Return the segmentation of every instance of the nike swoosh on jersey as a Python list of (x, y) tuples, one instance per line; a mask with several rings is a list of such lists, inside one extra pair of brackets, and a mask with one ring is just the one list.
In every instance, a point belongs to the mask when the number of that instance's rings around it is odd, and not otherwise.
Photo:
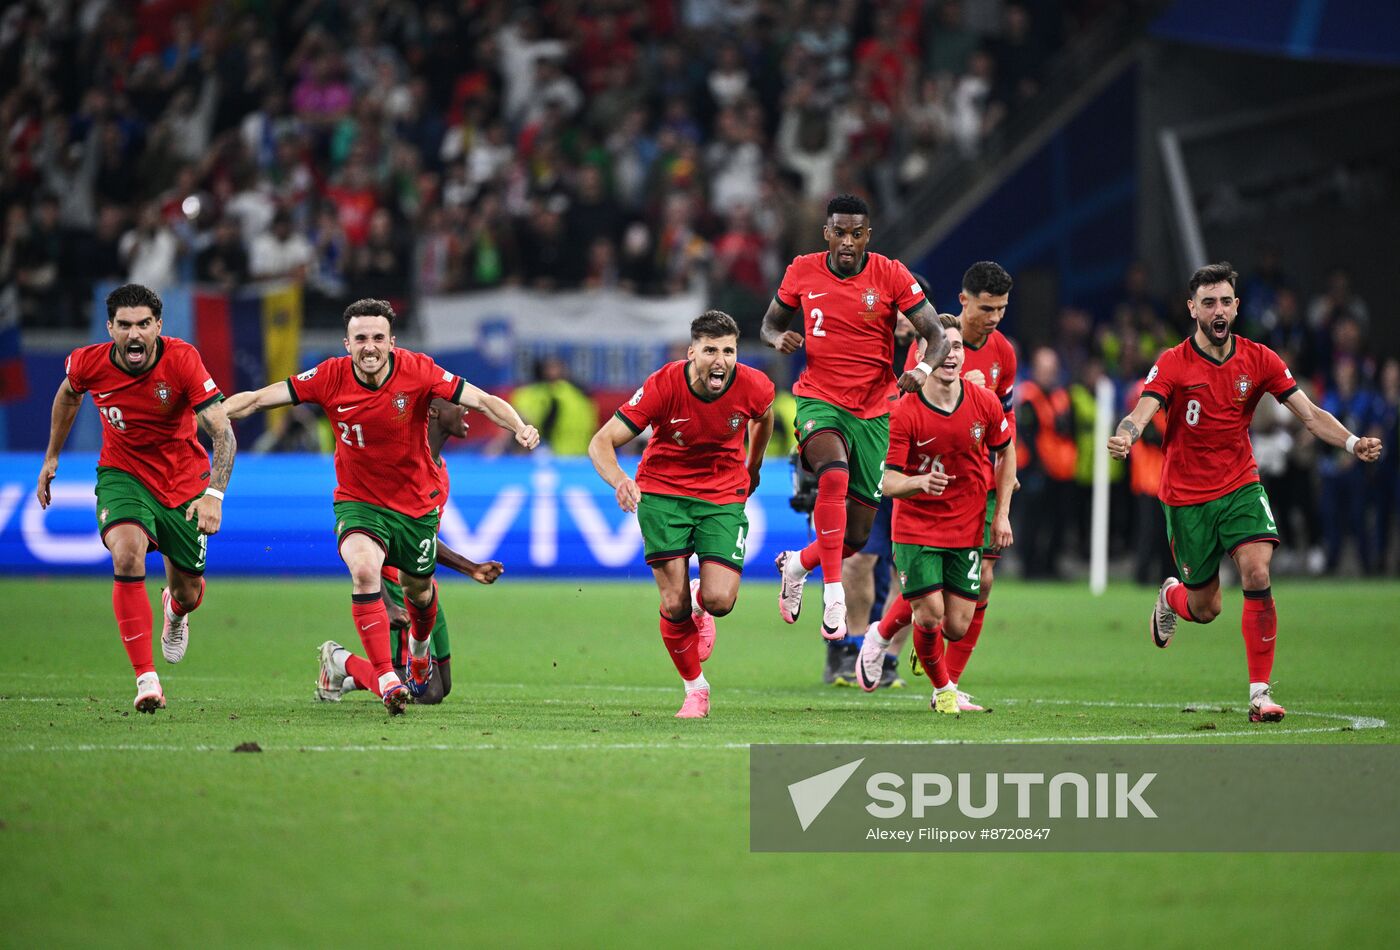
[(1202, 383), (1200, 384), (1196, 384), (1184, 387), (1184, 391), (1190, 391), (1206, 387), (1210, 384), (1206, 383)]
[(111, 392), (105, 393), (95, 393), (96, 398), (103, 399), (110, 397), (115, 391)]
[(672, 418), (670, 421), (671, 424), (675, 424), (686, 421), (690, 421), (690, 417), (684, 417), (680, 418)]
[(817, 293), (808, 291), (807, 297), (809, 300), (816, 299), (826, 295), (830, 292)]
[(350, 411), (357, 407), (358, 403), (349, 407), (337, 406), (337, 411), (342, 413)]
[(916, 442), (916, 446), (920, 447), (935, 441), (937, 437), (929, 438), (931, 439)]

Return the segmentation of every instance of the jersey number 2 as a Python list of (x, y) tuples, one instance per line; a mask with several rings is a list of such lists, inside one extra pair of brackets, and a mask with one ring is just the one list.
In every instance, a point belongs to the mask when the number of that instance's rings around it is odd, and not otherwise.
[(824, 312), (819, 308), (813, 308), (811, 312), (814, 321), (812, 331), (812, 335), (816, 337), (823, 337), (827, 335), (827, 331), (823, 328)]

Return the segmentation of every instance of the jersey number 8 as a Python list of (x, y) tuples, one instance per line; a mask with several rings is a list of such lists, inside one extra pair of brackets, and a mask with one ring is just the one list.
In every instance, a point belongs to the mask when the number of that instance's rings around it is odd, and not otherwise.
[(1187, 404), (1185, 416), (1185, 420), (1188, 425), (1195, 426), (1199, 421), (1202, 407), (1200, 401), (1192, 399)]

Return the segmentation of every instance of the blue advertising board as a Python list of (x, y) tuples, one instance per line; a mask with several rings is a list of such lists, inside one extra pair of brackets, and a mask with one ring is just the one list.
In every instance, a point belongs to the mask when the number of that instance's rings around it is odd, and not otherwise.
[[(596, 475), (587, 459), (485, 458), (467, 453), (446, 453), (453, 487), (441, 521), (441, 539), (473, 560), (499, 559), (512, 577), (573, 577), (650, 579), (635, 515), (622, 513), (610, 488)], [(331, 501), (335, 480), (330, 455), (239, 455), (225, 505), (222, 529), (209, 543), (208, 569), (211, 575), (342, 575), (345, 570), (335, 550)], [(42, 454), (4, 453), (0, 455), (0, 568), (7, 574), (65, 574), (110, 575), (111, 563), (97, 530), (94, 494), (96, 455), (64, 454), (53, 488), (53, 505), (41, 510), (34, 493)], [(745, 563), (765, 577), (780, 550), (804, 546), (810, 538), (807, 521), (789, 508), (790, 471), (785, 461), (765, 464), (761, 488), (747, 505), (750, 527), (743, 544)], [(148, 570), (160, 572), (153, 560)]]

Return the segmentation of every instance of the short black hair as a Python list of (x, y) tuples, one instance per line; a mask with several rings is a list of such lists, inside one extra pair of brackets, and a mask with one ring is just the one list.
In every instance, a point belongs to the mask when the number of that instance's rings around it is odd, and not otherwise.
[(1227, 281), (1234, 290), (1239, 276), (1229, 261), (1223, 261), (1198, 268), (1192, 276), (1188, 285), (1190, 296), (1194, 299), (1195, 292), (1200, 287)]
[(344, 321), (347, 327), (353, 317), (364, 317), (381, 316), (387, 319), (392, 329), (396, 319), (396, 314), (391, 304), (386, 300), (370, 298), (362, 298), (351, 303), (344, 311)]
[(161, 319), (163, 305), (159, 295), (146, 286), (132, 283), (120, 286), (111, 291), (106, 298), (106, 305), (109, 324), (113, 320), (118, 309), (126, 307), (148, 307), (155, 318)]
[(974, 298), (986, 292), (994, 297), (1009, 293), (1014, 283), (1010, 275), (999, 263), (991, 261), (979, 261), (968, 268), (962, 279), (962, 290)]
[(707, 338), (714, 339), (732, 335), (737, 338), (740, 334), (739, 326), (733, 317), (722, 311), (713, 309), (706, 311), (692, 321), (690, 329), (692, 341)]
[(870, 213), (867, 203), (860, 197), (849, 194), (842, 194), (834, 197), (828, 202), (827, 211), (828, 217), (838, 214), (862, 215), (868, 217)]

